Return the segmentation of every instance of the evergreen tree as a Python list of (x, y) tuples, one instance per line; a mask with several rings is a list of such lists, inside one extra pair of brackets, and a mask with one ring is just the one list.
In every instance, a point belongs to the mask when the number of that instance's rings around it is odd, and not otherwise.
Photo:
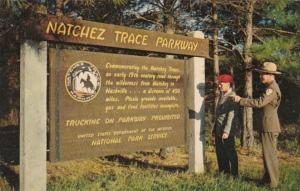
[(280, 69), (287, 72), (292, 79), (300, 79), (300, 56), (299, 52), (300, 46), (300, 22), (299, 24), (300, 16), (300, 1), (282, 0), (271, 0), (266, 3), (262, 3), (259, 10), (261, 14), (256, 17), (260, 17), (256, 21), (256, 27), (254, 28), (256, 32), (257, 40), (252, 48), (252, 52), (256, 59), (262, 62), (265, 61), (270, 60), (276, 63)]

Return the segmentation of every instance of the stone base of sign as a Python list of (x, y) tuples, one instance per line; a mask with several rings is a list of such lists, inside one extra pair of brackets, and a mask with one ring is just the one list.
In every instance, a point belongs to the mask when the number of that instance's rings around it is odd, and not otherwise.
[(20, 84), (20, 191), (46, 191), (47, 176), (46, 165), (46, 138), (47, 129), (46, 125), (47, 117), (47, 104), (46, 100), (47, 96), (47, 42), (41, 42), (25, 41), (21, 46)]

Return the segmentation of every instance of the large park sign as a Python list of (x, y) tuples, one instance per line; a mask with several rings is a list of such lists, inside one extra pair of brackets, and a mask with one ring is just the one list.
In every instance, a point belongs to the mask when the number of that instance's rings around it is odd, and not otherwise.
[[(208, 40), (204, 39), (203, 33), (199, 32), (192, 33), (193, 37), (174, 35), (125, 27), (68, 18), (51, 16), (25, 21), (25, 40), (21, 45), (20, 84), (20, 191), (45, 191), (47, 178), (46, 173), (47, 123), (49, 128), (50, 161), (56, 161), (107, 155), (173, 146), (188, 143), (189, 147), (189, 171), (194, 172), (204, 172), (204, 122), (203, 85), (205, 80), (204, 58), (208, 57)], [(55, 43), (67, 43), (149, 51), (186, 56), (185, 60), (158, 58), (84, 51), (57, 48), (48, 48), (48, 42)]]

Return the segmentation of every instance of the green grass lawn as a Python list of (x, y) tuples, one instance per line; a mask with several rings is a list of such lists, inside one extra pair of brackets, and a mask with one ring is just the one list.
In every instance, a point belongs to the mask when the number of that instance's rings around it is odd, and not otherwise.
[[(139, 153), (114, 157), (96, 158), (84, 160), (78, 160), (54, 163), (47, 163), (47, 170), (48, 180), (47, 191), (99, 191), (103, 190), (112, 191), (206, 191), (260, 191), (269, 190), (268, 185), (258, 185), (262, 174), (262, 162), (259, 151), (248, 154), (243, 154), (239, 153), (239, 178), (234, 178), (222, 175), (218, 175), (217, 170), (215, 154), (213, 151), (206, 152), (206, 173), (197, 175), (187, 172), (187, 156), (183, 148), (176, 151), (172, 156), (165, 160), (160, 159), (156, 153), (148, 154)], [(296, 191), (300, 190), (300, 158), (286, 153), (281, 152), (279, 156), (281, 167), (280, 166), (281, 178), (281, 187), (275, 190), (290, 191)], [(13, 191), (18, 190), (16, 186), (18, 174), (18, 165), (11, 165), (4, 173), (0, 174), (0, 191)]]
[[(258, 169), (249, 169), (246, 171), (242, 171), (239, 178), (235, 179), (223, 175), (219, 176), (211, 173), (199, 175), (195, 175), (184, 172), (169, 172), (162, 170), (144, 169), (140, 172), (118, 172), (113, 170), (113, 169), (102, 175), (96, 175), (90, 174), (78, 179), (61, 178), (49, 183), (48, 188), (49, 191), (70, 191), (79, 190), (98, 191), (102, 190), (131, 191), (138, 191), (142, 190), (147, 191), (192, 191), (196, 190), (203, 191), (231, 191), (235, 190), (240, 191), (259, 191), (268, 190), (268, 186), (262, 186), (258, 185), (259, 176)], [(281, 168), (282, 175), (281, 178), (282, 185), (276, 190), (289, 191), (298, 191), (300, 187), (300, 167), (285, 166)]]
[[(158, 151), (154, 151), (134, 153), (113, 157), (104, 157), (53, 163), (47, 162), (47, 191), (99, 191), (103, 190), (112, 191), (164, 191), (168, 190), (173, 191), (247, 191), (259, 191), (270, 190), (267, 185), (259, 185), (259, 181), (262, 175), (261, 145), (258, 143), (250, 153), (243, 153), (238, 147), (239, 167), (240, 178), (234, 179), (217, 173), (216, 158), (211, 134), (208, 133), (206, 149), (206, 173), (197, 175), (192, 174), (187, 172), (187, 167), (188, 157), (184, 146), (177, 148), (175, 152), (166, 159), (162, 160), (158, 155)], [(280, 188), (276, 189), (282, 191), (300, 191), (300, 148), (299, 125), (285, 127), (279, 138), (279, 142), (278, 146), (279, 150), (280, 172)], [(18, 186), (19, 168), (17, 160), (19, 152), (17, 150), (18, 142), (6, 142), (13, 146), (8, 149), (3, 145), (3, 138), (1, 144), (5, 158), (0, 157), (0, 191), (18, 191)], [(236, 146), (240, 145), (239, 139), (237, 139)], [(18, 140), (13, 137), (6, 140)], [(13, 153), (11, 149), (15, 149)]]

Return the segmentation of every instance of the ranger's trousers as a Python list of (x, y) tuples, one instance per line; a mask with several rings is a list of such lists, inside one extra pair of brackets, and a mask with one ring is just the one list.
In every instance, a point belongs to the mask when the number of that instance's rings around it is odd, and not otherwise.
[(268, 183), (270, 183), (271, 188), (272, 187), (277, 187), (279, 183), (279, 164), (277, 156), (277, 140), (279, 133), (267, 132), (262, 132), (261, 135), (262, 150), (263, 154), (264, 172), (263, 180)]

